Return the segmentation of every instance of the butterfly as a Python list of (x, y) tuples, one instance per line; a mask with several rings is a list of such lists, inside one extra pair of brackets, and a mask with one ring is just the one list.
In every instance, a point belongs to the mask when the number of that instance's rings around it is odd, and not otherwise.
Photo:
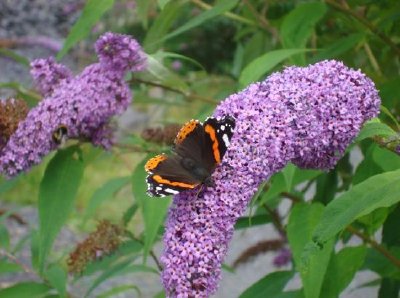
[(218, 164), (220, 164), (233, 136), (235, 125), (235, 120), (230, 116), (225, 116), (221, 118), (208, 117), (203, 124), (197, 120), (191, 120), (182, 127), (175, 138), (173, 152), (171, 155), (161, 154), (149, 159), (145, 165), (145, 170), (150, 174), (146, 177), (148, 188), (148, 195), (153, 196), (160, 197), (177, 194), (182, 191), (195, 188), (200, 185), (212, 186), (212, 182), (211, 175)]

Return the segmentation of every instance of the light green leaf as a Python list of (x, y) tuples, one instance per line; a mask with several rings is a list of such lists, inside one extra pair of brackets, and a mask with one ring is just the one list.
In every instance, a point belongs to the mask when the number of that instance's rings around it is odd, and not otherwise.
[(90, 32), (93, 27), (100, 19), (104, 14), (106, 12), (112, 8), (115, 0), (87, 0), (80, 17), (73, 26), (66, 39), (64, 43), (63, 47), (57, 55), (57, 60), (59, 60), (78, 42), (82, 40), (88, 36)]
[(320, 221), (313, 235), (313, 241), (322, 244), (331, 239), (348, 225), (358, 218), (369, 213), (378, 208), (384, 207), (388, 207), (400, 201), (400, 174), (400, 170), (388, 172), (374, 176), (358, 184), (328, 204)]
[(126, 177), (122, 177), (114, 178), (108, 181), (95, 191), (90, 200), (87, 207), (83, 220), (84, 223), (93, 216), (98, 207), (104, 202), (109, 199), (112, 199), (117, 192), (130, 181), (130, 176)]
[(161, 41), (164, 41), (180, 34), (198, 26), (205, 22), (222, 14), (230, 10), (236, 6), (239, 1), (237, 0), (219, 0), (211, 9), (204, 12), (190, 19), (187, 23), (165, 36)]
[(4, 274), (20, 272), (23, 271), (20, 265), (19, 265), (15, 263), (10, 263), (3, 260), (0, 260), (0, 274)]
[(137, 167), (134, 171), (132, 177), (132, 189), (135, 199), (141, 208), (142, 213), (144, 221), (144, 225), (145, 229), (144, 233), (145, 237), (144, 242), (144, 259), (146, 262), (146, 258), (155, 240), (160, 227), (163, 223), (166, 214), (171, 201), (170, 199), (164, 198), (152, 198), (147, 195), (147, 189), (146, 178), (147, 174), (144, 169), (144, 166), (150, 156), (144, 159)]
[(50, 289), (47, 285), (33, 282), (22, 282), (6, 288), (0, 289), (0, 297), (9, 298), (39, 298), (43, 297), (46, 293), (48, 293)]
[(365, 38), (365, 34), (363, 33), (355, 33), (338, 40), (327, 47), (323, 49), (321, 49), (317, 55), (313, 57), (312, 61), (316, 62), (319, 61), (326, 59), (330, 59), (335, 58), (348, 51), (352, 49), (353, 48)]
[(160, 8), (161, 9), (163, 10), (168, 3), (170, 3), (171, 0), (157, 0), (158, 4)]
[(39, 248), (39, 267), (41, 272), (43, 272), (44, 266), (54, 241), (61, 228), (66, 221), (69, 215), (72, 210), (75, 197), (82, 178), (84, 168), (84, 164), (81, 158), (81, 150), (77, 147), (73, 146), (63, 150), (59, 150), (52, 160), (48, 164), (40, 185), (39, 192)]
[(147, 53), (151, 54), (155, 52), (160, 49), (162, 43), (159, 42), (167, 33), (171, 27), (180, 15), (182, 13), (182, 9), (187, 2), (182, 0), (172, 1), (166, 4), (162, 11), (157, 17), (154, 21), (147, 33), (145, 38), (143, 42), (143, 47)]
[(203, 66), (197, 61), (193, 59), (186, 56), (175, 53), (169, 52), (158, 52), (158, 57), (163, 58), (161, 59), (168, 58), (174, 58), (184, 60), (189, 62), (203, 70), (205, 70)]
[(293, 185), (293, 181), (295, 174), (296, 170), (296, 166), (295, 166), (291, 163), (289, 163), (282, 171), (283, 175), (285, 179), (286, 184), (286, 188), (289, 192), (292, 189)]
[(135, 1), (136, 5), (136, 14), (139, 20), (143, 25), (143, 26), (146, 30), (148, 26), (148, 22), (149, 12), (151, 8), (152, 1), (150, 0), (137, 0)]
[(338, 253), (333, 256), (330, 261), (323, 285), (322, 292), (325, 298), (332, 298), (339, 297), (339, 295), (348, 285), (352, 280), (359, 269), (362, 265), (364, 261), (366, 254), (367, 250), (365, 246), (360, 246), (356, 247), (347, 247), (343, 249)]
[[(297, 5), (284, 19), (280, 30), (283, 44), (285, 48), (289, 49), (292, 48), (305, 48), (308, 40), (313, 32), (315, 26), (322, 18), (328, 9), (325, 4), (321, 2), (308, 2)], [(293, 61), (296, 64), (305, 65), (305, 55), (300, 56), (294, 57)]]
[(61, 298), (67, 297), (66, 288), (67, 278), (67, 274), (60, 265), (53, 265), (50, 269), (46, 271), (46, 279), (48, 280), (52, 287), (53, 287), (58, 290), (57, 291), (60, 297)]
[(172, 72), (167, 68), (157, 59), (158, 57), (154, 55), (147, 55), (147, 71), (160, 81), (163, 85), (171, 87), (179, 90), (183, 92), (188, 92), (189, 88), (185, 82), (177, 75)]
[(293, 49), (282, 49), (271, 51), (257, 58), (248, 64), (243, 70), (240, 75), (239, 82), (242, 87), (246, 86), (251, 83), (257, 81), (262, 78), (262, 76), (266, 74), (273, 69), (273, 68), (286, 59), (296, 54), (309, 51), (311, 50), (307, 49), (301, 49), (295, 48)]
[(325, 245), (322, 249), (315, 247), (311, 247), (307, 244), (311, 241), (312, 234), (324, 210), (324, 206), (318, 203), (316, 204), (298, 204), (292, 209), (289, 220), (287, 231), (288, 239), (296, 267), (300, 274), (304, 289), (305, 298), (318, 298), (320, 294), (323, 280), (326, 272), (333, 247), (333, 241), (331, 241)]
[(238, 298), (261, 298), (270, 297), (268, 298), (280, 297), (285, 286), (292, 277), (293, 277), (294, 273), (293, 271), (277, 271), (279, 272), (274, 272), (267, 275), (252, 285), (243, 292)]
[(364, 124), (364, 125), (357, 137), (355, 141), (359, 142), (367, 138), (370, 138), (376, 136), (385, 136), (383, 137), (397, 136), (397, 134), (392, 128), (376, 119), (373, 119)]
[(96, 296), (98, 298), (105, 298), (114, 297), (118, 294), (120, 294), (129, 291), (134, 290), (139, 297), (141, 297), (141, 292), (139, 288), (139, 287), (136, 286), (131, 284), (125, 284), (127, 285), (122, 285), (116, 286)]
[(11, 50), (4, 48), (0, 48), (0, 55), (3, 56), (7, 57), (12, 59), (18, 63), (26, 67), (29, 67), (30, 65), (30, 61), (26, 57), (19, 55), (15, 52)]

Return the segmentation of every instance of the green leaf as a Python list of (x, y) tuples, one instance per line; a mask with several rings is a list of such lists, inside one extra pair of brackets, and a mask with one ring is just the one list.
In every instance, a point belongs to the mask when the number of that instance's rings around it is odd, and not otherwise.
[(106, 12), (112, 8), (115, 0), (87, 0), (82, 12), (79, 18), (73, 26), (70, 31), (64, 43), (63, 47), (57, 55), (57, 60), (59, 60), (78, 42), (84, 39), (89, 35), (91, 30), (104, 14)]
[(163, 10), (168, 3), (170, 3), (171, 0), (157, 0), (158, 4), (158, 6), (161, 7), (159, 8)]
[(136, 5), (136, 16), (137, 16), (139, 21), (142, 23), (144, 28), (147, 29), (148, 25), (148, 20), (149, 12), (151, 8), (152, 1), (148, 0), (137, 0), (135, 1)]
[(239, 218), (235, 225), (235, 230), (243, 229), (245, 228), (249, 228), (260, 225), (264, 224), (269, 223), (272, 221), (271, 217), (267, 214), (259, 214), (261, 215), (257, 215), (248, 217), (243, 217)]
[(386, 149), (384, 149), (380, 147), (376, 144), (374, 144), (374, 148), (373, 148), (371, 157), (374, 162), (385, 171), (391, 171), (395, 170), (400, 169), (400, 156), (397, 154), (393, 152)]
[[(383, 278), (387, 278), (400, 279), (400, 272), (397, 266), (396, 266), (384, 256), (379, 252), (374, 249), (369, 248), (367, 252), (366, 258), (362, 269), (367, 269), (375, 272)], [(391, 246), (388, 250), (392, 256), (393, 256), (397, 259), (400, 259), (400, 246)]]
[(141, 297), (141, 293), (139, 287), (136, 286), (131, 284), (125, 284), (127, 285), (122, 285), (116, 286), (100, 294), (96, 295), (97, 298), (106, 298), (118, 296), (116, 295), (119, 294), (129, 291), (134, 290), (139, 297)]
[(1, 224), (0, 227), (0, 247), (6, 249), (4, 250), (8, 250), (10, 246), (10, 236), (7, 227), (3, 224)]
[(157, 56), (153, 55), (147, 55), (147, 71), (160, 81), (163, 85), (177, 89), (185, 93), (189, 91), (189, 88), (185, 82), (177, 75), (172, 72), (167, 68), (160, 62), (158, 61)]
[[(313, 32), (315, 26), (322, 18), (328, 9), (325, 4), (321, 2), (308, 2), (297, 5), (284, 19), (280, 30), (283, 46), (288, 49), (293, 48), (305, 48), (308, 40)], [(305, 55), (295, 57), (293, 60), (295, 64), (305, 65)]]
[(88, 264), (84, 270), (81, 275), (84, 276), (88, 276), (98, 271), (105, 270), (109, 268), (118, 261), (122, 259), (130, 258), (138, 256), (143, 247), (141, 243), (135, 240), (130, 240), (123, 243), (113, 254), (102, 257), (102, 258)]
[(109, 199), (112, 199), (117, 192), (130, 181), (130, 176), (126, 177), (122, 177), (114, 178), (108, 181), (95, 191), (90, 200), (87, 207), (83, 220), (84, 223), (93, 216), (98, 207), (104, 202)]
[(358, 184), (328, 204), (320, 221), (313, 235), (313, 240), (318, 243), (323, 243), (331, 239), (353, 221), (360, 217), (369, 213), (378, 208), (384, 207), (388, 207), (400, 201), (400, 197), (398, 194), (400, 191), (400, 170), (388, 172), (374, 176)]
[(286, 184), (286, 188), (289, 192), (291, 190), (294, 185), (293, 186), (293, 182), (296, 170), (296, 166), (295, 166), (291, 163), (289, 163), (282, 171), (283, 175), (285, 179)]
[(81, 158), (81, 150), (77, 147), (73, 146), (63, 150), (59, 150), (53, 158), (48, 164), (39, 188), (39, 266), (40, 272), (43, 272), (46, 259), (51, 249), (53, 243), (61, 228), (66, 221), (69, 215), (72, 210), (75, 197), (82, 178), (84, 168), (84, 164)]
[(39, 232), (36, 230), (32, 230), (31, 233), (31, 243), (30, 247), (31, 257), (31, 262), (32, 266), (35, 270), (39, 270), (39, 240), (40, 242)]
[(134, 203), (124, 212), (122, 220), (124, 226), (126, 227), (129, 223), (132, 218), (136, 213), (139, 207), (138, 206), (136, 203)]
[(343, 249), (338, 253), (333, 256), (330, 261), (323, 285), (322, 292), (325, 298), (332, 298), (339, 297), (339, 295), (348, 285), (352, 280), (359, 269), (363, 264), (366, 254), (367, 250), (365, 246), (359, 246), (357, 247), (347, 247)]
[(11, 50), (4, 48), (0, 48), (0, 55), (7, 57), (12, 59), (18, 63), (26, 67), (30, 67), (30, 61), (26, 57), (19, 55), (15, 52)]
[(149, 156), (140, 163), (134, 171), (132, 177), (132, 190), (135, 198), (138, 204), (140, 205), (144, 221), (144, 225), (145, 229), (144, 234), (144, 260), (146, 260), (148, 254), (155, 240), (160, 227), (163, 223), (166, 214), (171, 201), (170, 199), (164, 198), (152, 198), (147, 195), (147, 184), (145, 183), (147, 174), (144, 169), (144, 166), (150, 156)]
[(244, 87), (251, 83), (259, 80), (262, 76), (266, 74), (273, 69), (273, 68), (286, 59), (296, 54), (304, 52), (311, 51), (308, 49), (295, 48), (291, 49), (283, 49), (275, 50), (268, 52), (257, 58), (248, 64), (243, 70), (240, 75), (239, 80), (240, 86)]
[(392, 128), (385, 124), (380, 122), (379, 120), (377, 121), (374, 119), (364, 124), (364, 125), (357, 137), (355, 141), (359, 142), (367, 138), (370, 138), (376, 136), (390, 137), (391, 136), (397, 136), (397, 134)]
[(219, 0), (214, 7), (190, 19), (187, 23), (170, 33), (159, 41), (164, 41), (180, 34), (198, 26), (209, 20), (218, 16), (230, 10), (236, 6), (239, 1), (237, 0)]
[(182, 8), (184, 7), (185, 1), (180, 0), (167, 3), (162, 11), (157, 17), (152, 25), (148, 31), (145, 38), (143, 42), (143, 47), (146, 52), (150, 54), (155, 52), (160, 49), (162, 44), (158, 42), (160, 40), (164, 37), (182, 12)]
[(94, 280), (92, 284), (89, 288), (84, 297), (88, 297), (94, 289), (106, 280), (120, 274), (120, 272), (124, 269), (129, 265), (131, 261), (129, 260), (130, 261), (125, 261), (110, 267), (102, 273), (99, 277)]
[(321, 248), (308, 246), (312, 238), (312, 234), (324, 210), (324, 206), (318, 203), (309, 205), (303, 203), (301, 204), (296, 204), (291, 212), (287, 229), (287, 233), (288, 239), (296, 267), (300, 274), (303, 283), (305, 298), (318, 298), (320, 294), (325, 272), (326, 272), (333, 247), (334, 242), (332, 240)]
[(19, 265), (15, 263), (10, 263), (3, 260), (0, 260), (0, 274), (14, 273), (23, 271), (23, 270), (20, 265)]
[(292, 277), (293, 277), (294, 273), (293, 271), (277, 271), (279, 272), (274, 272), (267, 275), (252, 285), (243, 292), (239, 297), (242, 298), (263, 298), (268, 297), (270, 298), (279, 297), (282, 293), (285, 286)]
[(336, 169), (334, 169), (326, 173), (325, 173), (319, 176), (316, 180), (316, 193), (314, 197), (314, 200), (322, 203), (325, 205), (329, 203), (335, 196), (337, 191), (338, 183), (338, 175)]
[(47, 285), (33, 282), (22, 282), (6, 288), (0, 289), (0, 297), (9, 298), (39, 298), (43, 297), (46, 293), (48, 293), (50, 289)]
[(60, 297), (61, 298), (67, 297), (66, 288), (67, 278), (67, 274), (60, 265), (53, 265), (50, 269), (46, 271), (46, 279), (48, 280), (52, 287), (53, 287), (58, 290), (57, 291)]
[(365, 38), (365, 34), (363, 33), (355, 33), (338, 40), (327, 47), (323, 49), (322, 49), (313, 57), (312, 61), (315, 62), (327, 59), (330, 59), (335, 58), (348, 51), (355, 47), (358, 44)]

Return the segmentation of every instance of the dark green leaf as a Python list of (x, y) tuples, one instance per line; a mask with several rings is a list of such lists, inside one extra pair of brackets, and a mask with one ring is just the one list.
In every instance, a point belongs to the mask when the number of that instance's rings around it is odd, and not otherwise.
[(279, 272), (274, 272), (267, 275), (258, 281), (243, 292), (239, 297), (242, 298), (261, 298), (270, 297), (268, 298), (281, 297), (278, 295), (281, 295), (285, 286), (292, 277), (293, 277), (294, 273), (293, 271), (277, 271)]
[[(326, 12), (327, 8), (325, 4), (321, 2), (308, 2), (297, 5), (284, 19), (280, 31), (283, 44), (286, 49), (295, 48), (305, 48), (307, 41), (310, 37), (313, 32), (315, 25), (319, 22)], [(292, 60), (297, 64), (304, 64), (305, 60), (304, 55)]]
[(308, 51), (310, 50), (299, 48), (294, 48), (292, 49), (283, 49), (275, 50), (268, 52), (261, 56), (257, 58), (247, 65), (243, 70), (240, 75), (239, 82), (242, 87), (246, 86), (251, 83), (257, 81), (262, 78), (262, 76), (266, 74), (270, 71), (276, 66), (288, 58), (296, 54)]
[(32, 266), (35, 270), (39, 270), (39, 249), (40, 241), (39, 232), (35, 230), (32, 230), (31, 233), (31, 244), (30, 248), (31, 254), (31, 262)]
[(335, 58), (348, 51), (355, 47), (358, 44), (365, 38), (365, 34), (363, 33), (354, 33), (339, 40), (333, 43), (327, 47), (323, 49), (320, 50), (312, 60), (312, 61), (316, 62), (322, 60)]
[(268, 214), (260, 214), (262, 215), (257, 215), (249, 217), (242, 217), (236, 222), (235, 226), (235, 230), (243, 229), (244, 228), (248, 228), (259, 225), (265, 224), (271, 222), (271, 218), (270, 217)]
[(183, 33), (191, 29), (196, 27), (209, 20), (230, 10), (236, 6), (239, 1), (237, 0), (218, 0), (214, 7), (190, 19), (187, 23), (165, 36), (162, 40), (163, 41)]
[(338, 178), (337, 171), (334, 169), (329, 172), (319, 176), (316, 180), (316, 193), (314, 199), (314, 200), (322, 203), (325, 205), (327, 204), (335, 197), (337, 189), (338, 183)]
[(318, 298), (320, 294), (324, 276), (328, 266), (334, 242), (332, 241), (325, 244), (323, 248), (311, 247), (307, 245), (312, 240), (312, 234), (322, 215), (324, 208), (321, 204), (318, 203), (314, 204), (296, 204), (291, 212), (287, 229), (287, 233), (288, 239), (296, 267), (299, 272), (303, 283), (304, 293), (306, 298)]
[(39, 298), (44, 296), (51, 289), (46, 285), (42, 284), (33, 282), (22, 282), (6, 288), (0, 289), (0, 297), (9, 298)]
[(352, 184), (355, 185), (361, 182), (362, 182), (368, 178), (378, 174), (382, 173), (383, 171), (382, 167), (377, 164), (373, 159), (372, 157), (374, 150), (376, 150), (377, 145), (373, 144), (371, 145), (370, 145), (365, 154), (364, 153), (365, 157), (362, 161), (358, 166), (352, 180)]
[(369, 213), (378, 208), (384, 207), (388, 207), (398, 202), (400, 198), (398, 194), (400, 191), (400, 170), (399, 170), (376, 175), (358, 184), (331, 202), (327, 207), (314, 233), (313, 239), (319, 243), (323, 243), (332, 238), (352, 222), (358, 218)]
[[(379, 252), (371, 248), (367, 250), (367, 254), (364, 265), (363, 264), (363, 269), (367, 269), (377, 273), (379, 275), (384, 278), (396, 279), (400, 280), (400, 272), (397, 266), (396, 266), (384, 256)], [(395, 257), (395, 258), (400, 259), (400, 246), (393, 246), (388, 249), (389, 253)]]
[(294, 187), (293, 182), (296, 170), (297, 170), (296, 166), (295, 166), (291, 163), (289, 163), (282, 171), (282, 173), (285, 179), (286, 185), (286, 189), (291, 192), (293, 185)]
[(145, 183), (147, 174), (144, 169), (144, 166), (148, 158), (145, 158), (137, 167), (134, 171), (132, 177), (132, 190), (136, 200), (139, 205), (140, 205), (143, 216), (145, 229), (144, 236), (145, 234), (144, 247), (144, 255), (145, 260), (155, 240), (160, 227), (162, 224), (171, 200), (166, 198), (152, 198), (147, 195), (147, 184)]
[(161, 13), (159, 14), (150, 28), (147, 32), (146, 36), (143, 42), (143, 47), (147, 53), (151, 54), (159, 50), (162, 44), (157, 41), (161, 40), (165, 36), (171, 27), (180, 15), (184, 6), (185, 1), (180, 0), (176, 1), (172, 1), (165, 5), (165, 6)]
[(10, 236), (7, 228), (4, 224), (0, 224), (0, 247), (4, 249), (8, 250), (10, 245)]
[(117, 192), (130, 181), (130, 177), (117, 177), (119, 178), (114, 178), (108, 181), (95, 191), (90, 200), (86, 209), (85, 216), (84, 214), (83, 222), (85, 222), (94, 215), (95, 212), (100, 205), (107, 200), (112, 199)]
[(104, 14), (106, 12), (112, 8), (115, 0), (87, 0), (84, 8), (81, 15), (77, 21), (73, 26), (70, 31), (64, 43), (63, 47), (57, 55), (57, 59), (59, 60), (78, 42), (82, 40), (88, 36), (90, 32), (93, 27), (100, 19)]
[(378, 298), (397, 298), (399, 297), (400, 287), (400, 281), (392, 279), (388, 279), (386, 278), (382, 280), (380, 288), (378, 294)]
[(322, 292), (325, 298), (332, 298), (339, 297), (339, 294), (346, 288), (353, 278), (356, 273), (362, 265), (364, 261), (366, 254), (367, 250), (365, 246), (360, 246), (356, 247), (347, 247), (343, 249), (338, 253), (333, 256), (330, 261), (323, 285)]
[(123, 215), (123, 219), (122, 219), (124, 227), (125, 226), (127, 226), (134, 215), (135, 215), (138, 208), (138, 205), (135, 203), (134, 203), (127, 209)]
[(75, 197), (82, 178), (84, 168), (84, 164), (81, 158), (81, 150), (77, 147), (73, 146), (63, 150), (59, 150), (48, 165), (40, 185), (39, 194), (39, 238), (40, 236), (39, 265), (40, 271), (43, 272), (46, 259), (51, 249), (53, 243), (61, 228), (66, 221), (69, 215), (72, 210)]

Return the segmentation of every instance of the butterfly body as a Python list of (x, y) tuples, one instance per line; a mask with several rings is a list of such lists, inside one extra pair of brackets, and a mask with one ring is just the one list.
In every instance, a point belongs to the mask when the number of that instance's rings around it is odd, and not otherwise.
[(217, 165), (221, 163), (222, 158), (226, 151), (233, 133), (235, 122), (233, 118), (228, 115), (220, 119), (210, 117), (203, 124), (196, 120), (192, 120), (186, 123), (181, 129), (176, 137), (174, 149), (172, 155), (161, 154), (150, 159), (145, 166), (145, 170), (150, 174), (147, 176), (148, 190), (149, 195), (154, 196), (164, 196), (177, 194), (181, 191), (194, 188), (202, 184), (208, 186), (212, 185), (211, 175)]

